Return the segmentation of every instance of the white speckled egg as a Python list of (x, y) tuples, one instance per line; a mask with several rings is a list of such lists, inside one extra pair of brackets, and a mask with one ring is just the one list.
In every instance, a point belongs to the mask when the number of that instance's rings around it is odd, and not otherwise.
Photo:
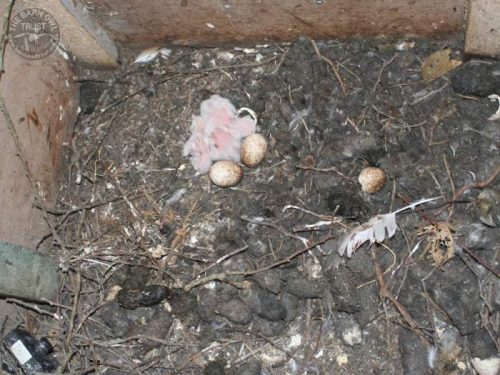
[(375, 167), (365, 167), (360, 173), (358, 180), (362, 186), (362, 190), (368, 193), (372, 194), (377, 192), (382, 189), (386, 181), (386, 177), (385, 173), (382, 169)]
[(216, 185), (222, 187), (230, 187), (235, 185), (239, 183), (243, 175), (243, 172), (240, 166), (234, 162), (230, 161), (216, 161), (211, 167), (209, 171), (209, 177), (212, 182)]
[(242, 142), (240, 152), (241, 156), (241, 160), (244, 165), (251, 168), (255, 167), (261, 163), (265, 159), (267, 150), (267, 142), (265, 138), (260, 134), (255, 133), (245, 138)]

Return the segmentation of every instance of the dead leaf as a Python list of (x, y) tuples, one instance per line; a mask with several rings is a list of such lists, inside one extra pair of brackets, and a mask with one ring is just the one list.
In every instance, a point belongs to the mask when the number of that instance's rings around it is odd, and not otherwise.
[(448, 72), (454, 69), (463, 63), (459, 60), (451, 59), (451, 49), (444, 49), (436, 52), (427, 57), (422, 66), (421, 70), (421, 74), (424, 81), (428, 83), (442, 76)]
[(440, 267), (453, 257), (455, 252), (455, 247), (452, 233), (453, 230), (448, 222), (438, 222), (438, 223), (426, 226), (420, 229), (417, 234), (418, 236), (423, 235), (428, 235), (427, 244), (421, 257), (425, 256), (427, 253), (431, 257), (433, 265), (437, 267)]

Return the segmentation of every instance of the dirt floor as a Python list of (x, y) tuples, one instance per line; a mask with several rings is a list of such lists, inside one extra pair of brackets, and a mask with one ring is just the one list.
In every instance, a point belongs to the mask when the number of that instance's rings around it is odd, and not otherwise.
[[(132, 53), (118, 72), (80, 71), (82, 113), (75, 128), (62, 172), (60, 194), (53, 214), (62, 243), (55, 247), (65, 274), (56, 311), (59, 321), (50, 315), (24, 312), (9, 318), (38, 337), (49, 337), (59, 361), (73, 374), (342, 374), (474, 374), (481, 360), (497, 357), (500, 346), (499, 216), (499, 120), (489, 120), (499, 105), (485, 96), (500, 90), (493, 80), (469, 72), (497, 66), (493, 62), (468, 63), (428, 83), (422, 80), (421, 65), (432, 53), (451, 47), (453, 59), (461, 59), (462, 41), (360, 40), (319, 42), (301, 38), (288, 45), (269, 45), (243, 49), (203, 49), (173, 48), (170, 56), (145, 65), (130, 64)], [(191, 116), (199, 114), (200, 103), (216, 93), (230, 100), (237, 107), (250, 107), (258, 116), (258, 130), (269, 142), (266, 161), (255, 169), (244, 168), (244, 177), (236, 187), (223, 189), (212, 185), (206, 175), (199, 175), (181, 151), (190, 135)], [(388, 177), (383, 189), (373, 195), (361, 191), (357, 174), (366, 166), (382, 167)], [(374, 231), (377, 223), (379, 244), (363, 243), (350, 258), (339, 254), (342, 242)], [(434, 196), (439, 198), (393, 215), (387, 215), (413, 202)], [(396, 217), (397, 227), (391, 238), (389, 219)], [(5, 359), (5, 369), (15, 367), (11, 359)]]

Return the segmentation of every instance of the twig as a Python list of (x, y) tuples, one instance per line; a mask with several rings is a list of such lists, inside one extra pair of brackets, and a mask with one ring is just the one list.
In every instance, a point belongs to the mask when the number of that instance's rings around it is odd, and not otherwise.
[(94, 155), (98, 152), (104, 141), (107, 136), (112, 128), (115, 120), (119, 113), (120, 112), (116, 112), (111, 118), (111, 119), (107, 121), (108, 125), (100, 139), (97, 143), (95, 148), (90, 152), (84, 162), (83, 162), (81, 167), (82, 169), (86, 166), (87, 166), (90, 161)]
[(414, 100), (410, 105), (414, 105), (422, 101), (427, 99), (432, 96), (438, 93), (444, 89), (448, 86), (448, 82), (446, 82), (443, 86), (435, 90), (430, 91), (430, 92), (423, 96)]
[[(389, 272), (390, 272), (395, 265), (397, 260), (397, 257), (394, 251), (384, 244), (383, 243), (379, 243), (379, 244), (390, 252), (393, 257), (393, 260), (391, 264), (382, 274), (384, 276)], [(371, 284), (377, 281), (377, 279), (374, 279), (364, 283), (357, 286), (356, 289), (359, 289), (363, 287)]]
[[(111, 103), (106, 106), (95, 111), (92, 115), (88, 117), (87, 121), (93, 121), (107, 112), (113, 108), (133, 97), (147, 90), (151, 89), (151, 85), (145, 85)], [(154, 83), (154, 87), (155, 86), (168, 81), (185, 75), (185, 73), (181, 73), (172, 75), (171, 73), (167, 73), (165, 78), (165, 76)]]
[(262, 268), (246, 271), (239, 271), (219, 273), (196, 279), (183, 286), (183, 288), (187, 293), (194, 288), (216, 280), (221, 281), (227, 281), (228, 278), (232, 276), (249, 276), (266, 271), (270, 269), (275, 268), (281, 265), (289, 262), (298, 256), (320, 245), (333, 238), (333, 236), (327, 236), (313, 243), (312, 243), (307, 246), (296, 251), (290, 255), (276, 262)]
[[(201, 74), (219, 70), (228, 69), (235, 69), (249, 67), (256, 67), (268, 64), (276, 60), (277, 58), (276, 56), (265, 61), (251, 63), (221, 66), (197, 70), (187, 71), (172, 75), (170, 72), (158, 80), (153, 83), (154, 86), (157, 86), (170, 80), (183, 76)], [(128, 94), (108, 105), (95, 112), (94, 111), (95, 115), (88, 118), (93, 120), (107, 112), (111, 109), (118, 105), (139, 94), (150, 89), (152, 85), (146, 85)]]
[(291, 232), (290, 232), (284, 228), (264, 219), (260, 218), (256, 219), (249, 218), (248, 216), (242, 215), (241, 219), (250, 223), (268, 227), (272, 228), (276, 230), (286, 236), (292, 238), (296, 239), (300, 241), (305, 245), (303, 246), (308, 246), (309, 242), (309, 240), (303, 237), (297, 235)]
[[(287, 358), (285, 361), (281, 361), (281, 364), (283, 364), (290, 359), (292, 359), (299, 364), (300, 364), (300, 368), (306, 368), (308, 371), (307, 372), (313, 372), (312, 366), (307, 363), (305, 358), (299, 358), (299, 356), (296, 356), (296, 353), (300, 347), (292, 351), (286, 349), (277, 344), (267, 337), (263, 335), (256, 332), (252, 332), (253, 335), (265, 341), (270, 345), (285, 354)], [(302, 373), (301, 371), (296, 373)]]
[(477, 188), (481, 189), (486, 187), (493, 182), (500, 173), (500, 166), (498, 166), (493, 174), (485, 180), (481, 182), (468, 184), (459, 189), (453, 196), (451, 200), (451, 202), (457, 201), (459, 197), (461, 197), (466, 191), (471, 189), (473, 188)]
[(336, 222), (337, 220), (335, 216), (337, 211), (337, 208), (332, 215), (325, 215), (319, 214), (310, 210), (305, 209), (301, 207), (293, 205), (287, 205), (283, 207), (282, 212), (284, 212), (291, 209), (297, 210), (308, 214), (320, 219), (331, 222), (332, 223)]
[(76, 317), (78, 313), (78, 309), (79, 305), (81, 289), (81, 275), (79, 271), (76, 275), (76, 287), (72, 311), (70, 319), (65, 342), (67, 349), (69, 349), (70, 342), (72, 337), (75, 321)]
[(79, 271), (76, 276), (76, 287), (73, 304), (72, 310), (69, 322), (69, 326), (66, 334), (65, 345), (67, 352), (66, 356), (57, 370), (57, 374), (62, 374), (66, 368), (75, 353), (71, 348), (70, 345), (73, 335), (74, 326), (79, 306), (81, 287), (81, 275)]
[(276, 68), (269, 74), (273, 75), (277, 74), (282, 65), (286, 59), (287, 58), (288, 50), (285, 52), (284, 52), (280, 60), (276, 66)]
[[(451, 188), (453, 196), (455, 195), (455, 187), (447, 159), (445, 154), (443, 154), (443, 159), (447, 174), (450, 181)], [(453, 214), (453, 201), (450, 205), (449, 212), (448, 220), (450, 220), (450, 219)]]
[(104, 347), (115, 346), (131, 341), (142, 340), (147, 340), (155, 342), (167, 346), (171, 346), (173, 343), (159, 338), (141, 334), (136, 335), (132, 336), (106, 341), (93, 340), (93, 344)]
[(3, 23), (2, 34), (0, 38), (0, 79), (4, 71), (4, 59), (5, 47), (7, 43), (8, 37), (8, 30), (10, 23), (9, 21), (11, 13), (14, 0), (9, 0), (5, 8), (3, 16)]
[[(175, 369), (175, 373), (180, 374), (182, 370), (187, 367), (190, 363), (194, 361), (194, 359), (200, 356), (206, 352), (209, 351), (217, 349), (223, 350), (222, 349), (230, 345), (237, 344), (244, 342), (251, 341), (251, 339), (247, 338), (249, 339), (241, 340), (232, 340), (225, 342), (218, 343), (218, 345), (209, 345), (199, 351), (195, 354), (191, 356), (182, 364), (177, 368)], [(237, 327), (232, 330), (237, 331)]]
[[(333, 220), (322, 220), (311, 224), (307, 224), (298, 226), (294, 226), (292, 230), (294, 234), (295, 233), (305, 232), (320, 231), (330, 229), (332, 224), (336, 223), (335, 219)], [(337, 208), (339, 207), (338, 205)]]
[(105, 302), (103, 302), (94, 307), (79, 319), (80, 320), (78, 325), (74, 331), (74, 332), (78, 333), (87, 320), (92, 320), (91, 315), (92, 315), (98, 310), (104, 306), (107, 302), (106, 300)]
[(334, 211), (331, 215), (322, 215), (295, 205), (287, 205), (281, 210), (284, 212), (290, 209), (295, 209), (321, 219), (321, 221), (309, 225), (297, 226), (292, 229), (294, 233), (315, 230), (322, 227), (328, 227), (334, 224), (339, 224), (339, 225), (348, 229), (352, 229), (344, 224), (342, 224), (336, 216), (339, 206), (336, 207)]
[(480, 257), (475, 254), (469, 249), (461, 243), (459, 243), (459, 246), (473, 259), (497, 277), (500, 278), (500, 272), (496, 270)]
[(313, 39), (309, 38), (310, 41), (318, 57), (319, 58), (327, 63), (331, 67), (345, 97), (347, 95), (347, 91), (344, 83), (337, 68), (333, 62), (329, 59), (323, 55), (320, 52), (316, 43)]
[(5, 299), (6, 302), (15, 304), (29, 309), (34, 310), (41, 314), (50, 316), (55, 319), (57, 320), (61, 320), (62, 318), (61, 316), (56, 313), (53, 313), (49, 311), (43, 309), (39, 307), (35, 304), (33, 304), (21, 301), (14, 298), (9, 298)]
[[(497, 178), (500, 173), (500, 166), (498, 166), (491, 176), (485, 180), (480, 182), (468, 184), (465, 185), (461, 188), (453, 195), (448, 204), (452, 204), (456, 202), (459, 202), (459, 198), (467, 191), (474, 188), (482, 189), (486, 187), (490, 184)], [(427, 220), (433, 224), (436, 223), (424, 216), (423, 217)], [(435, 215), (438, 215), (444, 210), (442, 209), (435, 213)]]
[(397, 53), (389, 60), (384, 62), (380, 70), (376, 81), (372, 90), (372, 93), (375, 93), (378, 86), (381, 80), (381, 77), (384, 71), (395, 59), (398, 55), (398, 53)]
[(370, 249), (371, 255), (373, 262), (375, 274), (379, 285), (379, 294), (381, 298), (385, 298), (389, 299), (396, 308), (407, 323), (415, 334), (421, 339), (424, 345), (428, 348), (432, 347), (432, 345), (428, 339), (425, 336), (415, 321), (407, 311), (406, 309), (395, 297), (388, 289), (386, 284), (375, 253), (374, 246), (371, 246)]
[(309, 170), (318, 172), (322, 172), (326, 173), (333, 172), (340, 176), (341, 177), (356, 185), (356, 183), (353, 178), (347, 176), (341, 172), (335, 167), (323, 168), (309, 167), (311, 166), (296, 165), (296, 168), (302, 170)]
[(204, 72), (209, 72), (218, 70), (231, 69), (235, 69), (249, 67), (257, 67), (261, 66), (266, 65), (276, 60), (277, 60), (278, 57), (273, 57), (264, 61), (239, 64), (227, 65), (223, 66), (219, 66), (208, 68), (191, 71), (186, 72), (192, 74), (194, 74)]
[(197, 273), (197, 276), (208, 271), (210, 269), (214, 267), (220, 263), (235, 255), (236, 255), (247, 249), (248, 249), (248, 245), (244, 245), (246, 246), (241, 247), (230, 253), (225, 255), (218, 259), (213, 263)]

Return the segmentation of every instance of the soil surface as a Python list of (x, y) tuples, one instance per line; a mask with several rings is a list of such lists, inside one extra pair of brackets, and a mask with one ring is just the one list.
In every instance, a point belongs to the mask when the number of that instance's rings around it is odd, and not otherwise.
[[(500, 83), (485, 92), (484, 87), (493, 82), (490, 70), (499, 67), (492, 62), (470, 62), (428, 83), (421, 79), (421, 64), (434, 52), (451, 47), (453, 59), (460, 59), (461, 41), (397, 40), (361, 40), (316, 42), (302, 38), (289, 45), (268, 45), (245, 49), (202, 49), (174, 48), (170, 56), (145, 65), (126, 64), (117, 72), (80, 71), (82, 112), (68, 145), (57, 206), (53, 213), (61, 243), (56, 247), (65, 275), (57, 311), (61, 319), (36, 314), (28, 322), (15, 317), (36, 336), (49, 338), (60, 361), (72, 373), (141, 374), (474, 374), (473, 362), (498, 356), (500, 311), (499, 222), (499, 120), (489, 120), (499, 105), (485, 96), (500, 92)], [(268, 141), (267, 159), (255, 169), (244, 168), (244, 177), (236, 187), (223, 189), (211, 184), (207, 175), (199, 175), (181, 151), (190, 135), (191, 116), (199, 114), (200, 103), (215, 93), (229, 99), (237, 107), (250, 107), (258, 115), (258, 130)], [(388, 177), (383, 188), (373, 195), (363, 191), (357, 179), (361, 170), (368, 166), (380, 167)], [(376, 231), (378, 242), (361, 244), (350, 258), (339, 254), (342, 243)], [(439, 198), (393, 215), (386, 215), (422, 198)], [(395, 217), (397, 225), (392, 236), (390, 219)]]

